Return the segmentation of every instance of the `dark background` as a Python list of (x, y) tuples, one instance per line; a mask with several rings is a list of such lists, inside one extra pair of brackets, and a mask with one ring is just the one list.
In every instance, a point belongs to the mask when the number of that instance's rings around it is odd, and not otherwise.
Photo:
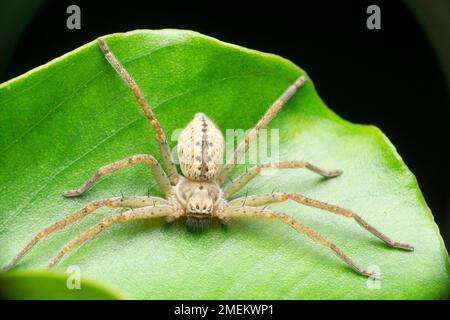
[[(267, 52), (275, 53), (291, 60), (309, 73), (323, 99), (337, 113), (351, 122), (376, 125), (388, 136), (418, 180), (421, 188), (448, 245), (450, 241), (449, 185), (450, 159), (448, 154), (450, 133), (449, 126), (450, 49), (450, 1), (443, 0), (379, 1), (272, 1), (268, 2), (230, 1), (213, 1), (202, 3), (154, 0), (115, 2), (88, 1), (0, 0), (0, 82), (10, 79), (63, 54), (101, 35), (138, 29), (182, 28), (194, 30), (228, 42)], [(66, 25), (66, 7), (75, 3), (81, 7), (81, 30), (67, 30)], [(367, 30), (366, 25), (366, 9), (372, 3), (381, 7), (381, 30)]]

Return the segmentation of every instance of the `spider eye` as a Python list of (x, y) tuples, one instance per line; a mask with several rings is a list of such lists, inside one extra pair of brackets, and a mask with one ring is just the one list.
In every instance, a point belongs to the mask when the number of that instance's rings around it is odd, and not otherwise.
[(199, 205), (197, 203), (196, 208), (198, 211), (199, 209)]

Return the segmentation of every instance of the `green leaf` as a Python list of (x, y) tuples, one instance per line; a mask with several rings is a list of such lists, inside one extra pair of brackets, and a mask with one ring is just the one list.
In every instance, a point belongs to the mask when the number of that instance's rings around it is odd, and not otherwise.
[[(235, 219), (226, 230), (215, 224), (206, 233), (189, 233), (181, 222), (167, 226), (163, 220), (130, 222), (113, 226), (65, 257), (57, 268), (62, 271), (72, 265), (79, 266), (83, 275), (122, 290), (128, 296), (134, 298), (247, 299), (359, 299), (444, 298), (449, 292), (449, 259), (438, 229), (413, 176), (386, 137), (375, 127), (352, 124), (342, 119), (327, 108), (318, 95), (310, 79), (282, 110), (268, 127), (280, 129), (280, 160), (305, 159), (325, 169), (343, 169), (342, 177), (326, 180), (304, 170), (283, 170), (260, 176), (248, 185), (248, 194), (277, 191), (299, 192), (308, 196), (351, 209), (392, 238), (416, 246), (413, 253), (390, 248), (348, 218), (289, 202), (270, 206), (289, 214), (326, 236), (363, 267), (377, 266), (383, 275), (378, 290), (369, 284), (367, 279), (355, 273), (328, 249), (310, 240), (281, 222)], [(159, 155), (153, 131), (128, 88), (103, 57), (94, 41), (0, 86), (0, 240), (2, 244), (0, 263), (5, 263), (20, 251), (38, 230), (80, 208), (92, 200), (119, 195), (162, 195), (145, 165), (137, 165), (105, 177), (83, 196), (70, 199), (62, 198), (62, 192), (80, 185), (102, 165), (139, 153)], [(285, 59), (232, 45), (189, 31), (162, 30), (158, 31), (138, 31), (107, 36), (106, 42), (139, 84), (156, 113), (174, 147), (177, 142), (170, 136), (186, 125), (196, 112), (202, 111), (214, 120), (222, 130), (237, 128), (250, 129), (276, 97), (304, 71)], [(104, 217), (113, 213), (114, 209), (103, 209), (40, 242), (18, 265), (16, 269), (43, 268), (65, 243)], [(342, 85), (342, 89), (352, 94), (352, 88)]]
[(124, 299), (125, 296), (94, 281), (81, 277), (80, 281), (70, 277), (70, 275), (61, 272), (53, 271), (28, 270), (26, 271), (16, 271), (0, 274), (0, 283), (2, 298), (26, 300), (53, 300), (57, 299), (76, 300), (80, 299), (85, 300), (91, 299), (94, 300), (111, 300)]

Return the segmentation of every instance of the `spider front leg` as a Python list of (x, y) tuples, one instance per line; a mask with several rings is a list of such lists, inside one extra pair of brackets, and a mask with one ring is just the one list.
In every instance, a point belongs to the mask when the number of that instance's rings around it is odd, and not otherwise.
[(168, 173), (171, 184), (176, 184), (178, 180), (178, 171), (172, 159), (167, 139), (164, 132), (151, 107), (146, 100), (142, 92), (133, 78), (110, 50), (103, 38), (98, 38), (99, 45), (106, 59), (128, 85), (133, 93), (141, 108), (150, 122), (156, 133), (156, 139), (158, 142), (165, 167)]
[(98, 209), (104, 206), (113, 207), (137, 208), (154, 205), (167, 205), (170, 203), (166, 200), (161, 198), (155, 197), (132, 196), (130, 197), (120, 197), (101, 199), (90, 203), (83, 208), (56, 222), (38, 232), (33, 238), (12, 260), (2, 267), (2, 270), (6, 271), (12, 267), (41, 240), (58, 230), (62, 229), (68, 225), (83, 218)]
[(228, 176), (233, 170), (238, 162), (244, 155), (248, 149), (253, 140), (257, 137), (261, 129), (263, 129), (276, 115), (282, 107), (298, 90), (302, 86), (306, 80), (305, 76), (301, 76), (296, 79), (292, 85), (288, 87), (278, 99), (273, 103), (262, 117), (255, 126), (244, 138), (239, 145), (235, 151), (231, 160), (232, 162), (225, 165), (222, 169), (219, 175), (218, 181), (221, 185), (226, 180)]
[(243, 206), (239, 207), (231, 206), (226, 208), (223, 214), (225, 217), (232, 218), (250, 218), (273, 219), (277, 219), (287, 224), (299, 232), (307, 236), (311, 239), (319, 243), (332, 250), (336, 255), (338, 257), (351, 267), (355, 271), (364, 276), (378, 278), (378, 274), (369, 272), (359, 266), (345, 254), (338, 247), (325, 237), (314, 230), (301, 224), (288, 215), (280, 212), (258, 208)]
[(234, 206), (244, 205), (249, 206), (263, 206), (272, 203), (283, 202), (288, 200), (292, 200), (298, 203), (323, 210), (350, 218), (354, 219), (359, 225), (392, 247), (409, 251), (413, 251), (415, 249), (411, 245), (394, 241), (371, 225), (354, 212), (350, 210), (309, 198), (297, 193), (278, 193), (258, 195), (243, 197), (230, 201), (229, 205)]
[(104, 174), (121, 169), (126, 167), (137, 163), (144, 162), (150, 166), (152, 173), (156, 180), (162, 192), (167, 196), (170, 192), (171, 188), (171, 184), (164, 171), (159, 164), (155, 158), (150, 155), (143, 154), (139, 155), (135, 155), (125, 159), (114, 162), (110, 164), (104, 166), (97, 170), (97, 172), (78, 189), (65, 191), (63, 195), (67, 197), (74, 197), (80, 195), (92, 187), (95, 182), (101, 178)]
[(154, 206), (148, 206), (133, 210), (130, 210), (124, 213), (119, 213), (104, 219), (100, 222), (66, 244), (61, 250), (49, 263), (48, 268), (55, 266), (62, 258), (65, 254), (81, 245), (118, 221), (125, 222), (142, 219), (147, 219), (168, 216), (172, 214), (178, 214), (175, 208), (169, 205), (156, 205)]
[(322, 176), (327, 178), (336, 177), (342, 174), (341, 170), (326, 171), (321, 169), (310, 163), (305, 161), (283, 161), (285, 162), (271, 163), (265, 163), (256, 165), (252, 167), (246, 172), (242, 174), (234, 181), (228, 185), (224, 189), (224, 197), (227, 198), (234, 194), (244, 187), (247, 183), (258, 175), (262, 170), (271, 169), (290, 169), (305, 168)]

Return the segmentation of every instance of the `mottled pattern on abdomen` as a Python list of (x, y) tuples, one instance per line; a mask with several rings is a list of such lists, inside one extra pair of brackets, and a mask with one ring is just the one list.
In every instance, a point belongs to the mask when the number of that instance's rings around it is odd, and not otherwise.
[(217, 177), (223, 161), (224, 145), (223, 135), (213, 122), (206, 116), (202, 113), (197, 113), (194, 118), (181, 133), (178, 142), (178, 153), (181, 169), (185, 177), (195, 180), (211, 180)]

